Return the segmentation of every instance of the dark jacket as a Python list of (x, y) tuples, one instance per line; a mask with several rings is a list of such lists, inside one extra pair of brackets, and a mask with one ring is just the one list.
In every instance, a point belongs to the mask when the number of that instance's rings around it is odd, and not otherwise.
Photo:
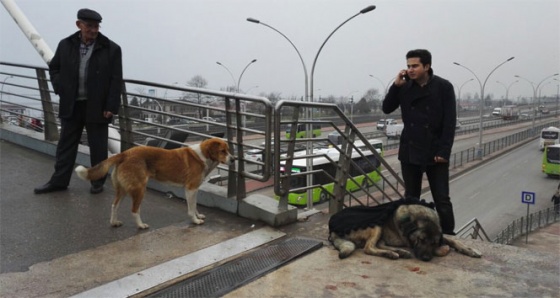
[(400, 144), (398, 157), (399, 161), (419, 165), (434, 165), (434, 157), (439, 156), (449, 160), (454, 139), (456, 123), (456, 101), (453, 87), (450, 82), (440, 77), (432, 75), (427, 84), (422, 88), (413, 80), (406, 82), (404, 86), (398, 87), (393, 84), (390, 88), (383, 102), (382, 107), (384, 113), (388, 114), (394, 111), (400, 106), (404, 125), (400, 140)]
[[(122, 84), (122, 55), (120, 46), (113, 42), (105, 36), (99, 33), (95, 43), (88, 67), (87, 82), (87, 117), (86, 122), (101, 123), (106, 123), (111, 120), (103, 117), (103, 111), (109, 111), (116, 115), (119, 109)], [(49, 64), (49, 73), (54, 91), (60, 98), (59, 117), (65, 119), (71, 118), (78, 93), (78, 84), (80, 56), (79, 48), (80, 44), (79, 31), (60, 41), (54, 56)]]

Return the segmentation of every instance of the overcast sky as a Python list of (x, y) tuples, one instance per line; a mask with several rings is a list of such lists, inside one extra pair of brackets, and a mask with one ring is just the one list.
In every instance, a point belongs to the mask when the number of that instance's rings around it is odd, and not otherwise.
[[(333, 95), (359, 97), (372, 87), (381, 91), (385, 88), (373, 75), (386, 84), (406, 65), (405, 54), (409, 49), (424, 48), (432, 52), (434, 73), (453, 82), (456, 89), (473, 76), (466, 70), (452, 63), (457, 62), (471, 69), (483, 83), (494, 67), (511, 57), (515, 59), (503, 65), (492, 74), (485, 87), (485, 94), (492, 94), (494, 98), (504, 98), (506, 90), (497, 80), (506, 85), (514, 83), (516, 74), (536, 83), (553, 74), (560, 72), (560, 0), (386, 0), (374, 1), (352, 0), (149, 0), (15, 0), (17, 4), (54, 52), (59, 41), (77, 30), (75, 23), (77, 10), (86, 7), (98, 11), (103, 17), (101, 32), (119, 44), (123, 50), (124, 77), (166, 84), (184, 84), (197, 74), (208, 80), (208, 88), (217, 90), (234, 84), (232, 77), (217, 61), (226, 66), (237, 79), (247, 64), (255, 58), (259, 61), (250, 65), (242, 77), (240, 88), (252, 94), (279, 92), (283, 98), (304, 95), (304, 73), (302, 63), (290, 43), (279, 34), (267, 27), (245, 21), (249, 17), (258, 19), (285, 34), (295, 45), (303, 57), (310, 79), (313, 61), (322, 43), (337, 26), (369, 5), (375, 5), (376, 9), (353, 19), (340, 28), (327, 42), (318, 58), (313, 79), (315, 98)], [(0, 61), (45, 66), (44, 62), (2, 5), (0, 9)], [(521, 80), (510, 87), (509, 98), (532, 97), (533, 90), (528, 82)], [(480, 93), (479, 83), (475, 80), (464, 85), (461, 95)], [(552, 96), (556, 94), (559, 81), (543, 84), (542, 94)]]

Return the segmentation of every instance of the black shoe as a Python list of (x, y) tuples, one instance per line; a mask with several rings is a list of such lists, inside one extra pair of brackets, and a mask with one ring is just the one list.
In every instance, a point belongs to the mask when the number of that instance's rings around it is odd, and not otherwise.
[(90, 193), (93, 194), (98, 194), (102, 192), (103, 192), (104, 188), (103, 185), (92, 185), (90, 189)]
[(41, 194), (48, 193), (52, 192), (63, 191), (67, 189), (67, 186), (58, 186), (53, 184), (49, 182), (42, 186), (35, 188), (34, 191), (35, 194)]

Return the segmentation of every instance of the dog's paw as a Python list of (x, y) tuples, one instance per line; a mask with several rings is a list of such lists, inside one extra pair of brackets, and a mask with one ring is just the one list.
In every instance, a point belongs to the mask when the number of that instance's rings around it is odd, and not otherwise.
[(110, 223), (112, 227), (119, 227), (123, 225), (124, 224), (120, 221), (111, 221)]
[(450, 247), (447, 245), (441, 245), (443, 246), (439, 246), (436, 250), (435, 248), (434, 255), (435, 255), (439, 257), (442, 257), (447, 255), (450, 251)]
[(198, 213), (197, 212), (196, 216), (198, 219), (202, 219), (202, 220), (206, 218), (206, 216), (204, 214)]
[(385, 251), (381, 253), (381, 257), (382, 256), (386, 258), (395, 260), (398, 259), (399, 259), (399, 254), (395, 252), (389, 251)]
[(400, 249), (396, 251), (398, 255), (399, 258), (402, 258), (409, 259), (413, 258), (413, 254), (409, 251), (405, 250), (400, 250)]
[(352, 254), (355, 250), (355, 244), (349, 241), (346, 241), (339, 246), (339, 259), (343, 259), (346, 258)]
[(144, 223), (140, 223), (142, 224), (138, 224), (138, 229), (148, 229), (149, 227), (149, 225)]
[(466, 252), (464, 253), (467, 255), (474, 258), (481, 258), (482, 256), (481, 252), (477, 250), (472, 248), (468, 248)]
[(197, 225), (200, 225), (204, 223), (204, 220), (197, 218), (192, 218), (192, 222)]

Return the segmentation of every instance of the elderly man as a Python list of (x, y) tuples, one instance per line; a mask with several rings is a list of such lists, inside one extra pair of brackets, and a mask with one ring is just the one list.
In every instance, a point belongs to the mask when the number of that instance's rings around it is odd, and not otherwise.
[[(61, 123), (61, 133), (56, 152), (55, 172), (45, 185), (35, 188), (34, 193), (39, 194), (66, 190), (70, 181), (83, 129), (87, 131), (91, 165), (95, 165), (107, 158), (108, 132), (108, 125), (111, 121), (113, 116), (118, 113), (122, 83), (122, 56), (121, 47), (99, 32), (102, 16), (95, 11), (88, 9), (80, 9), (77, 14), (76, 26), (80, 30), (61, 40), (52, 59), (49, 64), (49, 71), (54, 91), (60, 97), (59, 116)], [(91, 182), (90, 192), (96, 194), (103, 191), (104, 178)]]

